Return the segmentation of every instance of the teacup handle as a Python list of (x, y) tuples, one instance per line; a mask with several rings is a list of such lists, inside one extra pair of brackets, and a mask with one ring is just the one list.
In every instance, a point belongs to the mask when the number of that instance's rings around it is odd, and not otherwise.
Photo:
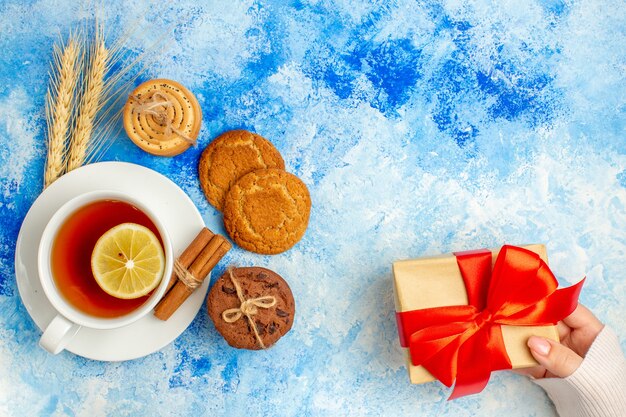
[(64, 317), (57, 314), (45, 329), (40, 339), (39, 344), (44, 349), (53, 354), (58, 354), (64, 349), (67, 344), (76, 334), (79, 330), (80, 326), (68, 320)]

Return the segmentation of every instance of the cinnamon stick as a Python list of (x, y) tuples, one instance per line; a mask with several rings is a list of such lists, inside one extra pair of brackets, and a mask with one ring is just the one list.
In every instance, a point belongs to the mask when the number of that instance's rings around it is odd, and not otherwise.
[(211, 239), (208, 244), (204, 247), (193, 262), (188, 269), (191, 274), (199, 280), (203, 280), (206, 276), (199, 276), (202, 269), (207, 262), (225, 240), (221, 235), (215, 234)]
[(223, 239), (222, 243), (215, 252), (209, 259), (205, 265), (200, 271), (199, 276), (206, 277), (209, 273), (217, 264), (226, 253), (231, 249), (232, 245), (225, 239)]
[[(202, 282), (219, 261), (231, 248), (231, 245), (222, 235), (214, 234), (209, 242), (201, 251), (193, 262), (186, 270), (198, 280)], [(173, 287), (159, 303), (155, 308), (154, 315), (161, 320), (167, 320), (184, 302), (193, 292), (194, 290), (177, 278), (176, 283)]]
[[(214, 233), (204, 226), (194, 239), (178, 258), (178, 260), (184, 268), (189, 268), (192, 263), (214, 235)], [(177, 281), (177, 276), (173, 270), (165, 292), (167, 294)]]

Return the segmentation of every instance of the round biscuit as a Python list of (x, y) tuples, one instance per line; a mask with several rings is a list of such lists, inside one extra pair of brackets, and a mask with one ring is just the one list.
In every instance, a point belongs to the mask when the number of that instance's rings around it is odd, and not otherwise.
[(240, 247), (253, 252), (263, 254), (278, 254), (291, 248), (302, 238), (306, 230), (309, 219), (311, 204), (310, 194), (305, 184), (297, 176), (278, 169), (262, 169), (247, 174), (238, 180), (230, 189), (226, 197), (223, 211), (225, 228), (230, 236)]
[(198, 167), (199, 180), (204, 193), (209, 202), (219, 211), (223, 211), (224, 199), (231, 186), (241, 177), (255, 170), (273, 168), (284, 169), (284, 162), (279, 152), (268, 140), (257, 134), (244, 130), (233, 130), (224, 133), (211, 142), (202, 153)]
[[(192, 144), (188, 139), (195, 141), (199, 133), (202, 119), (202, 112), (196, 97), (187, 89), (179, 83), (169, 79), (153, 79), (145, 82), (136, 87), (129, 97), (124, 107), (123, 114), (123, 125), (128, 136), (138, 147), (151, 154), (161, 156), (175, 156), (187, 150)], [(168, 116), (172, 122), (173, 127), (183, 132), (189, 138), (186, 139), (174, 132), (167, 134), (165, 125), (150, 115), (141, 114), (133, 111), (139, 100), (149, 100), (157, 92), (167, 97), (172, 106), (166, 109)]]

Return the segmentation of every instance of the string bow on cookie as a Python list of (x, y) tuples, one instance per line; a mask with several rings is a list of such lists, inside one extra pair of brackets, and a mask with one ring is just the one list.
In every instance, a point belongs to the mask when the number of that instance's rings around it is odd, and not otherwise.
[(133, 108), (133, 112), (140, 114), (149, 115), (159, 124), (165, 127), (165, 136), (169, 137), (173, 132), (186, 141), (192, 144), (195, 144), (195, 140), (191, 138), (182, 131), (174, 126), (171, 117), (169, 117), (167, 109), (174, 106), (174, 105), (168, 96), (156, 90), (149, 99), (144, 99), (136, 95), (130, 96), (139, 104)]
[(274, 296), (265, 296), (254, 298), (245, 299), (244, 295), (238, 282), (235, 278), (231, 267), (228, 271), (229, 276), (235, 288), (238, 297), (241, 303), (239, 307), (228, 309), (222, 312), (222, 319), (228, 323), (233, 323), (240, 319), (243, 315), (247, 318), (259, 345), (262, 349), (266, 348), (259, 334), (255, 323), (252, 316), (258, 313), (258, 308), (271, 308), (278, 302)]

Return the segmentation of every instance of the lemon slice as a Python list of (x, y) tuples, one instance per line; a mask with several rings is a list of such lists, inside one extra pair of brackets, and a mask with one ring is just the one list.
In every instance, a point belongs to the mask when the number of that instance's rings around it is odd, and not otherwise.
[(165, 265), (164, 253), (160, 242), (153, 232), (146, 227), (133, 223), (123, 223), (112, 228), (103, 234), (96, 243), (91, 258), (91, 269), (97, 283), (105, 292), (117, 298), (126, 299), (138, 298), (147, 294), (158, 286), (162, 278)]

